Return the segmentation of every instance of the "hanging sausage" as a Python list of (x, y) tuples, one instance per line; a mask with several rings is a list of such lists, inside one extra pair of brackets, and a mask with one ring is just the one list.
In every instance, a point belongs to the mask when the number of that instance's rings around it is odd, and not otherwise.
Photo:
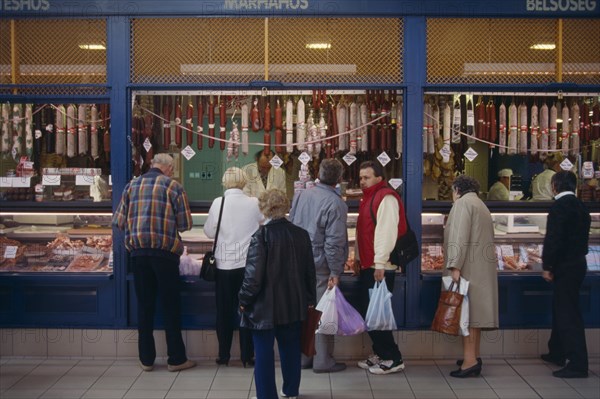
[(193, 119), (194, 107), (192, 101), (190, 96), (186, 112), (186, 145), (191, 146), (193, 145), (193, 138), (194, 134), (193, 127)]
[[(496, 143), (497, 139), (497, 126), (496, 111), (496, 107), (494, 102), (492, 98), (490, 98), (488, 103), (486, 107), (486, 120), (487, 140), (492, 143)], [(494, 145), (490, 145), (490, 149), (494, 147)]]
[(316, 156), (315, 151), (315, 141), (318, 137), (318, 130), (316, 125), (314, 121), (314, 112), (313, 108), (309, 108), (309, 114), (307, 120), (308, 143), (307, 146), (307, 153), (312, 156)]
[(98, 158), (99, 154), (98, 131), (98, 110), (95, 104), (91, 106), (90, 113), (90, 149), (91, 155), (94, 160)]
[(364, 102), (359, 106), (360, 127), (361, 125), (360, 133), (362, 137), (361, 152), (367, 152), (369, 144), (369, 135), (367, 126), (369, 113), (367, 104)]
[(554, 103), (550, 110), (549, 129), (549, 149), (552, 151), (557, 149), (558, 137), (557, 138), (558, 132), (558, 127), (557, 123), (558, 115), (558, 109), (555, 103)]
[(34, 163), (34, 168), (39, 171), (42, 151), (44, 146), (43, 119), (42, 107), (38, 107), (38, 108), (33, 116), (34, 130), (33, 152), (32, 156), (32, 160)]
[(521, 105), (519, 107), (519, 142), (518, 147), (520, 155), (527, 155), (528, 134), (528, 119), (527, 106), (523, 100)]
[(164, 121), (163, 128), (163, 149), (168, 152), (171, 142), (171, 96), (166, 96), (163, 102), (163, 117)]
[(518, 135), (518, 123), (517, 108), (513, 100), (510, 105), (508, 111), (508, 124), (509, 128), (508, 137), (508, 154), (513, 155), (517, 153)]
[(136, 106), (132, 120), (131, 148), (132, 154), (131, 153), (133, 168), (133, 175), (138, 177), (141, 173), (142, 161), (141, 153), (138, 145), (141, 134), (141, 123), (142, 119), (139, 113), (139, 107)]
[(316, 152), (316, 156), (319, 157), (322, 149), (323, 149), (323, 145), (327, 146), (329, 144), (325, 140), (327, 133), (325, 118), (325, 107), (323, 103), (322, 103), (319, 110), (319, 118), (317, 142), (315, 148)]
[(293, 153), (293, 102), (291, 98), (288, 98), (286, 105), (286, 120), (285, 124), (286, 134), (286, 153)]
[(88, 141), (87, 120), (86, 122), (87, 114), (87, 106), (84, 104), (80, 104), (78, 108), (78, 143), (78, 154), (81, 156), (87, 155), (89, 146)]
[(103, 125), (102, 124), (103, 130), (103, 144), (105, 160), (108, 161), (110, 160), (111, 146), (110, 128), (109, 115), (109, 108), (108, 104), (102, 104), (101, 109), (101, 118)]
[(562, 154), (567, 157), (568, 154), (570, 134), (569, 111), (566, 101), (562, 109), (562, 123), (561, 140), (562, 146), (561, 144)]
[(253, 107), (251, 113), (251, 121), (252, 125), (251, 127), (253, 132), (257, 132), (261, 130), (260, 113), (258, 107), (258, 99), (256, 98), (253, 102)]
[(542, 151), (540, 153), (540, 159), (545, 160), (548, 154), (547, 150), (549, 149), (549, 110), (547, 105), (544, 101), (540, 109), (539, 118), (540, 130), (541, 134), (540, 141), (540, 146)]
[(475, 130), (475, 137), (486, 140), (488, 140), (487, 136), (486, 127), (486, 107), (482, 96), (479, 95), (478, 102), (475, 107), (475, 117), (476, 121)]
[(59, 105), (56, 110), (56, 142), (55, 149), (57, 155), (65, 155), (66, 149), (66, 138), (65, 134), (66, 122), (66, 111), (64, 105)]
[[(148, 140), (150, 144), (153, 144), (153, 126), (154, 120), (153, 122), (153, 117), (150, 113), (146, 112), (144, 115), (143, 132), (143, 141)], [(154, 156), (153, 145), (146, 151), (145, 160), (145, 164), (144, 171), (148, 169)]]
[(452, 111), (449, 102), (445, 102), (445, 104), (442, 115), (442, 134), (443, 146), (446, 150), (442, 153), (448, 155), (442, 155), (444, 164), (445, 163), (449, 162), (450, 147), (451, 127), (451, 117)]
[(66, 141), (67, 149), (67, 155), (70, 159), (76, 155), (76, 126), (75, 105), (71, 104), (67, 108), (67, 117), (66, 121), (67, 127), (67, 137)]
[(451, 139), (451, 146), (454, 153), (454, 161), (456, 170), (460, 171), (462, 170), (463, 154), (461, 133), (461, 126), (462, 120), (460, 99), (457, 95), (454, 102), (453, 111), (453, 117)]
[[(340, 135), (339, 138), (339, 151), (345, 151), (349, 149), (348, 142), (348, 136), (346, 132), (347, 119), (348, 117), (347, 108), (344, 103), (340, 102), (337, 107), (337, 123)], [(352, 126), (352, 122), (350, 122), (350, 126)]]
[(534, 157), (538, 156), (539, 136), (539, 116), (537, 104), (533, 103), (531, 110), (531, 135), (530, 154)]
[[(394, 156), (397, 160), (399, 156), (402, 151), (398, 151), (398, 129), (402, 127), (399, 126), (398, 104), (397, 102), (396, 91), (392, 91), (392, 99), (390, 112), (391, 114), (391, 132), (393, 143), (394, 152)], [(400, 113), (400, 123), (401, 121), (401, 111)]]
[(175, 146), (179, 149), (181, 149), (182, 145), (182, 111), (181, 102), (179, 98), (177, 96), (176, 100), (175, 111)]
[(376, 97), (374, 93), (370, 101), (370, 115), (371, 121), (369, 137), (369, 151), (374, 151), (377, 149), (378, 139), (378, 125), (373, 122), (377, 117), (378, 113), (377, 111), (378, 105), (376, 101)]
[(575, 156), (579, 154), (580, 146), (580, 139), (579, 135), (580, 131), (580, 109), (578, 103), (577, 105), (577, 100), (574, 100), (571, 110), (572, 125), (571, 134), (571, 138), (570, 143), (571, 141), (570, 152), (569, 150), (570, 155)]
[(506, 146), (507, 144), (507, 111), (504, 102), (502, 102), (499, 108), (499, 118), (498, 122), (499, 126), (499, 136), (498, 141), (499, 139), (499, 154), (506, 154), (507, 150)]
[(220, 129), (220, 134), (219, 138), (221, 139), (220, 144), (220, 148), (223, 152), (226, 146), (226, 127), (227, 123), (226, 108), (226, 99), (223, 95), (219, 104)]
[(588, 106), (584, 98), (580, 107), (580, 146), (585, 146), (589, 143), (591, 126), (590, 121), (590, 114)]
[(208, 147), (213, 149), (215, 140), (214, 141), (215, 133), (215, 106), (213, 98), (213, 96), (209, 96), (208, 111), (208, 133), (209, 137), (208, 142)]
[(283, 144), (283, 111), (280, 105), (279, 97), (276, 99), (275, 118), (274, 116), (275, 127), (275, 149), (278, 154), (282, 154), (285, 152), (285, 148)]
[(467, 137), (467, 144), (471, 144), (475, 143), (474, 136), (475, 138), (475, 119), (472, 98), (471, 100), (471, 96), (467, 96), (467, 125), (466, 129)]
[(307, 128), (305, 121), (305, 106), (304, 99), (300, 98), (297, 104), (297, 112), (296, 133), (297, 147), (299, 151), (305, 151), (305, 143)]
[(591, 140), (596, 140), (600, 139), (600, 107), (598, 103), (595, 103), (592, 109), (591, 135), (590, 136)]
[(239, 154), (239, 150), (240, 136), (237, 123), (232, 119), (232, 129), (230, 133), (229, 141), (227, 143), (227, 161), (230, 161), (233, 157), (237, 160)]
[(31, 160), (33, 153), (33, 104), (26, 104), (25, 109), (25, 153), (29, 160)]
[(263, 134), (264, 151), (265, 155), (270, 153), (270, 147), (271, 139), (270, 132), (272, 129), (272, 119), (269, 99), (265, 99), (266, 101), (264, 112), (263, 124), (264, 136)]
[(350, 137), (349, 154), (356, 154), (358, 149), (358, 139), (357, 130), (356, 130), (359, 125), (359, 114), (358, 105), (353, 101), (349, 107), (349, 127), (351, 132)]
[(241, 141), (242, 153), (246, 156), (249, 152), (249, 140), (248, 136), (249, 126), (249, 108), (247, 103), (244, 103), (241, 107), (241, 126), (242, 130), (241, 135)]
[(10, 146), (9, 123), (10, 104), (6, 103), (2, 103), (2, 127), (1, 150), (2, 154), (8, 154), (10, 151)]
[(52, 107), (48, 106), (43, 109), (42, 113), (42, 122), (43, 134), (46, 151), (46, 153), (50, 154), (55, 152), (56, 144), (55, 122), (56, 112)]
[(197, 149), (202, 151), (203, 147), (203, 139), (204, 141), (203, 133), (203, 129), (204, 121), (203, 123), (204, 111), (204, 102), (202, 96), (197, 96), (197, 104), (196, 108), (197, 112)]
[(379, 124), (380, 122), (380, 147), (382, 151), (388, 150), (391, 142), (391, 139), (389, 127), (389, 104), (385, 98), (383, 90), (380, 95), (380, 102), (381, 106)]

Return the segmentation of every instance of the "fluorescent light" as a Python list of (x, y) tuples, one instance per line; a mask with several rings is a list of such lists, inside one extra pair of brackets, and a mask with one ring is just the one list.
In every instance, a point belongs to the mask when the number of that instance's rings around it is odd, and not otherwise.
[[(555, 75), (555, 63), (465, 63), (463, 67), (463, 75)], [(563, 63), (563, 75), (600, 75), (600, 63)]]
[(535, 50), (554, 50), (556, 47), (557, 46), (553, 43), (538, 43), (531, 46), (530, 45), (530, 49)]
[(307, 43), (305, 47), (308, 49), (329, 49), (331, 48), (331, 44), (329, 43)]
[[(182, 64), (179, 69), (183, 75), (255, 75), (260, 76), (264, 75), (264, 64)], [(269, 64), (269, 75), (275, 75), (298, 74), (318, 74), (341, 75), (349, 75), (356, 74), (357, 68), (355, 64)]]
[[(25, 64), (19, 66), (19, 75), (26, 76), (51, 76), (66, 75), (79, 76), (83, 75), (92, 76), (102, 76), (106, 75), (106, 65), (102, 64), (72, 64), (50, 65), (41, 65)], [(11, 72), (10, 65), (5, 64), (0, 66), (0, 75), (10, 75)]]
[(79, 47), (80, 49), (87, 50), (106, 50), (106, 48), (104, 45), (100, 44), (80, 44)]

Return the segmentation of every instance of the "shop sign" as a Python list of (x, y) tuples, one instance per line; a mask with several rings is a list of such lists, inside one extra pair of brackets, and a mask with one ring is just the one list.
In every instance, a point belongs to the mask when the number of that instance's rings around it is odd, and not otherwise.
[(308, 0), (224, 0), (224, 10), (298, 10), (305, 10), (308, 8), (309, 4)]
[(526, 4), (526, 11), (545, 12), (591, 12), (596, 10), (597, 6), (597, 0), (525, 0)]
[(47, 11), (50, 7), (50, 0), (0, 0), (0, 9), (4, 11)]

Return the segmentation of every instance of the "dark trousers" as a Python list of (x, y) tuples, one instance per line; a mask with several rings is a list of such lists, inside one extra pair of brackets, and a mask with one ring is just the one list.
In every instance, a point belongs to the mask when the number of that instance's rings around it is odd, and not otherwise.
[(262, 330), (252, 330), (253, 337), (256, 354), (256, 360), (254, 373), (257, 396), (258, 399), (278, 399), (279, 395), (277, 391), (275, 376), (274, 340), (277, 339), (283, 379), (283, 383), (282, 392), (288, 396), (298, 396), (301, 377), (301, 348), (300, 344), (301, 330), (301, 322), (296, 322), (285, 325), (278, 325), (274, 329)]
[[(372, 341), (372, 348), (375, 354), (383, 360), (389, 360), (398, 361), (402, 360), (402, 355), (394, 339), (392, 330), (386, 330), (384, 331), (369, 331), (368, 333)], [(365, 318), (369, 302), (369, 289), (373, 288), (375, 282), (374, 277), (375, 268), (362, 269), (360, 273), (361, 299), (361, 307), (360, 312)], [(389, 291), (393, 292), (395, 280), (395, 271), (391, 270), (385, 272), (385, 281)]]
[(156, 357), (156, 352), (153, 334), (157, 297), (159, 297), (163, 310), (168, 359), (168, 365), (178, 365), (184, 363), (187, 359), (181, 332), (181, 308), (179, 262), (164, 258), (147, 256), (132, 257), (135, 289), (138, 302), (138, 347), (140, 361), (145, 365), (153, 365)]
[[(216, 282), (216, 329), (219, 346), (219, 359), (225, 360), (230, 358), (230, 351), (235, 328), (239, 326), (239, 319), (238, 310), (239, 306), (238, 297), (238, 293), (240, 289), (244, 278), (245, 270), (244, 268), (229, 270), (223, 270), (217, 269)], [(252, 334), (247, 328), (239, 327), (239, 338), (241, 358), (242, 362), (247, 362), (253, 359), (254, 355), (254, 348), (252, 340)]]
[(587, 269), (585, 261), (568, 267), (554, 275), (553, 292), (553, 318), (551, 335), (548, 345), (551, 356), (560, 359), (569, 359), (568, 368), (579, 371), (588, 371), (588, 358), (583, 320), (579, 304), (579, 294)]

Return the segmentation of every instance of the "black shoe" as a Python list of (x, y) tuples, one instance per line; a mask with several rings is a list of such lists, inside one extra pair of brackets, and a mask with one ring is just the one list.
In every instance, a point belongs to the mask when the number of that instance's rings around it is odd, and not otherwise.
[(314, 374), (315, 373), (332, 373), (342, 371), (346, 369), (346, 364), (344, 363), (335, 363), (333, 366), (327, 369), (313, 369)]
[(469, 368), (464, 370), (460, 368), (456, 370), (450, 372), (450, 376), (458, 378), (466, 378), (472, 376), (479, 376), (481, 372), (483, 366), (479, 363)]
[(301, 369), (312, 369), (313, 367), (313, 365), (311, 361), (310, 363), (304, 364), (301, 365)]
[(217, 358), (215, 361), (217, 365), (223, 365), (228, 366), (229, 359), (221, 358)]
[(588, 372), (586, 371), (581, 371), (570, 369), (568, 366), (553, 372), (553, 376), (559, 378), (587, 378), (588, 376)]
[[(458, 366), (462, 366), (464, 362), (464, 359), (460, 359), (456, 361), (456, 365)], [(482, 365), (482, 359), (479, 357), (476, 358), (478, 364)]]
[(556, 357), (549, 353), (547, 354), (543, 354), (540, 356), (543, 361), (554, 364), (560, 367), (564, 367), (566, 363), (565, 359), (563, 358)]
[(242, 362), (244, 368), (250, 367), (254, 367), (255, 363), (255, 360), (253, 359), (249, 359), (251, 360), (243, 361)]

